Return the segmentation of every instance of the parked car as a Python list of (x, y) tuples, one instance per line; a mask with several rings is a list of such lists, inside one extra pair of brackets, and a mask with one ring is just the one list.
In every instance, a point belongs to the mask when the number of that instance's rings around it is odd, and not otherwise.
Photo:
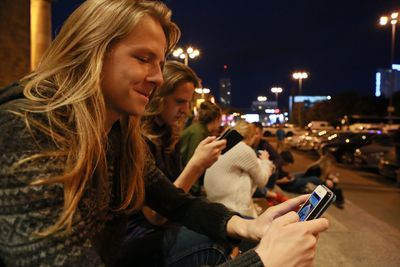
[[(284, 124), (282, 129), (285, 131), (285, 136), (288, 137), (292, 136), (301, 132), (301, 129), (297, 128), (292, 124)], [(263, 128), (263, 136), (266, 137), (274, 136), (276, 135), (276, 131), (279, 129), (279, 125), (275, 124), (272, 125), (268, 126), (267, 126)]]
[(318, 149), (322, 141), (330, 135), (328, 131), (326, 130), (320, 130), (322, 131), (318, 131), (308, 132), (304, 134), (303, 133), (303, 138), (299, 139), (299, 140), (296, 146), (299, 150), (310, 151), (314, 150), (318, 151)]
[(380, 160), (379, 168), (378, 170), (381, 175), (391, 179), (396, 180), (399, 185), (400, 185), (400, 154), (399, 156), (400, 151), (399, 147), (393, 146), (390, 151), (389, 151), (382, 156)]
[(379, 143), (389, 137), (388, 135), (372, 133), (352, 133), (354, 134), (344, 135), (338, 140), (332, 141), (334, 142), (329, 142), (322, 146), (321, 151), (322, 149), (322, 154), (329, 153), (333, 155), (336, 159), (339, 162), (348, 164), (352, 164), (354, 160), (354, 153), (356, 149), (375, 142)]
[(384, 155), (384, 154), (389, 152), (393, 147), (393, 145), (391, 144), (386, 144), (372, 143), (372, 144), (361, 147), (356, 149), (353, 156), (354, 156), (354, 162), (355, 166), (364, 168), (369, 170), (376, 171), (378, 170), (381, 159)]
[(311, 131), (316, 130), (334, 130), (334, 127), (331, 125), (326, 121), (311, 121), (311, 122), (307, 124), (306, 129)]

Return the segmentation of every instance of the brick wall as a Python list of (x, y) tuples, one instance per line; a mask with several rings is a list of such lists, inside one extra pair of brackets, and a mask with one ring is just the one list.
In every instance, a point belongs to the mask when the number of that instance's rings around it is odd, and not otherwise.
[(0, 3), (0, 88), (17, 80), (29, 73), (30, 69), (30, 0), (1, 0)]

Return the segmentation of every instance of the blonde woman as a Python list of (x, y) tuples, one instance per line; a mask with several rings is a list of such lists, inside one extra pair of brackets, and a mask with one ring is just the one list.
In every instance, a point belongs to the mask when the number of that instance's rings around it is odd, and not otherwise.
[[(1, 90), (0, 106), (0, 259), (8, 266), (115, 266), (116, 258), (123, 256), (129, 257), (129, 251), (119, 249), (124, 231), (127, 215), (141, 208), (145, 199), (146, 204), (168, 218), (218, 240), (226, 240), (229, 236), (261, 241), (257, 248), (234, 260), (240, 266), (270, 262), (268, 266), (291, 266), (287, 263), (311, 264), (316, 244), (316, 234), (328, 228), (328, 223), (324, 218), (306, 224), (298, 222), (298, 215), (288, 212), (304, 201), (307, 196), (302, 196), (251, 221), (244, 220), (220, 205), (189, 197), (170, 183), (152, 161), (148, 160), (139, 128), (139, 121), (152, 90), (160, 86), (163, 81), (161, 70), (167, 54), (177, 42), (180, 33), (176, 25), (170, 21), (171, 11), (162, 2), (139, 0), (87, 0), (73, 12), (50, 47), (36, 70), (21, 81), (21, 85)], [(298, 249), (287, 248), (272, 240), (284, 240)]]
[(205, 174), (204, 185), (208, 199), (213, 202), (221, 203), (244, 216), (256, 218), (257, 214), (252, 198), (256, 188), (264, 188), (274, 170), (274, 165), (269, 159), (269, 154), (265, 150), (261, 151), (259, 159), (251, 147), (257, 138), (255, 126), (244, 121), (239, 121), (234, 128), (245, 138), (219, 158), (217, 162), (208, 169)]

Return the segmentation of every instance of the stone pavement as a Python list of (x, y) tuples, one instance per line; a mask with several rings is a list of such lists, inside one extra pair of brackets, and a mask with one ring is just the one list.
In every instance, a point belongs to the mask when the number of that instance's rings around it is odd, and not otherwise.
[(324, 216), (330, 221), (330, 227), (328, 231), (320, 235), (315, 266), (320, 267), (400, 267), (400, 231), (395, 228), (371, 215), (364, 210), (358, 207), (349, 201), (346, 201), (346, 205), (344, 210), (340, 210), (334, 206), (330, 207)]
[[(330, 222), (330, 229), (320, 235), (315, 265), (317, 267), (400, 267), (400, 189), (394, 183), (386, 181), (378, 175), (361, 171), (351, 166), (334, 165), (334, 171), (340, 172), (341, 186), (344, 191), (346, 201), (345, 209), (341, 210), (332, 205), (324, 215)], [(308, 153), (294, 151), (295, 163), (290, 165), (286, 169), (291, 172), (305, 171), (306, 166), (315, 160), (317, 156), (309, 156)]]

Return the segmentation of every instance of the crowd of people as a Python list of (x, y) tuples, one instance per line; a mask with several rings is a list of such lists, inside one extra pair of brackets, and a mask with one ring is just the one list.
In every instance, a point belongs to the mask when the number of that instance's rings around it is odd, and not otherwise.
[[(311, 266), (314, 262), (318, 235), (329, 227), (325, 217), (301, 223), (295, 211), (308, 198), (305, 194), (287, 200), (276, 192), (284, 164), (272, 147), (262, 143), (257, 125), (241, 122), (237, 123), (236, 130), (244, 136), (243, 141), (221, 156), (227, 141), (215, 138), (221, 122), (221, 110), (211, 102), (202, 102), (198, 116), (192, 125), (184, 129), (185, 122), (194, 90), (201, 82), (191, 68), (177, 62), (165, 60), (180, 38), (180, 29), (171, 19), (171, 11), (163, 2), (142, 0), (87, 0), (72, 13), (35, 70), (14, 84), (0, 91), (0, 256), (0, 265), (11, 266), (267, 266)], [(270, 207), (260, 215), (255, 209), (252, 197), (257, 188), (267, 197), (274, 197), (284, 203)], [(232, 255), (232, 249), (238, 245), (240, 239), (250, 241), (255, 244), (239, 255)], [(338, 182), (331, 178), (332, 187)], [(204, 186), (201, 178), (204, 174)]]

